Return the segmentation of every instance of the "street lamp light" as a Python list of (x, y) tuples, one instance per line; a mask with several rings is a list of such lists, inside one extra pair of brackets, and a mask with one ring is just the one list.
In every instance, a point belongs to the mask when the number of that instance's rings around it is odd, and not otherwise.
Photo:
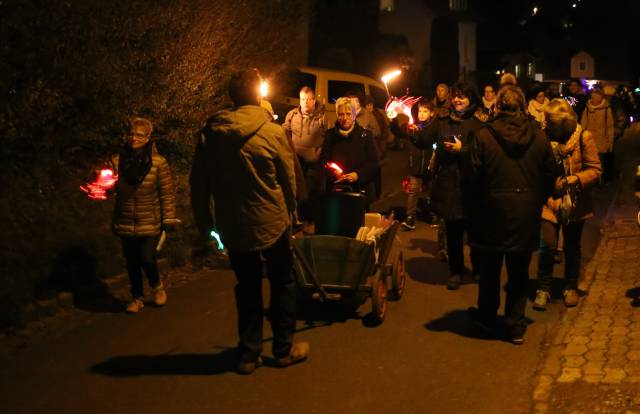
[(381, 79), (385, 86), (386, 91), (388, 96), (390, 96), (388, 88), (388, 82), (401, 74), (401, 70), (395, 70), (393, 71), (388, 73), (382, 76)]

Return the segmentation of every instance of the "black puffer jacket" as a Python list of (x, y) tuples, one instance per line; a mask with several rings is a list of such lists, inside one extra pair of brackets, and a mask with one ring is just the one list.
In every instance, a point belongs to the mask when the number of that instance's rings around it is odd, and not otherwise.
[(506, 252), (533, 251), (539, 247), (540, 216), (543, 205), (552, 191), (558, 173), (550, 144), (545, 135), (527, 115), (513, 116), (499, 115), (478, 132), (470, 146), (468, 162), (465, 166), (466, 190), (472, 200), (469, 210), (471, 222), (471, 242), (474, 247)]
[[(448, 220), (459, 220), (465, 218), (462, 188), (462, 167), (463, 159), (468, 156), (469, 143), (471, 138), (483, 125), (487, 117), (482, 111), (471, 108), (460, 116), (452, 112), (440, 115), (427, 129), (424, 140), (431, 140), (437, 144), (435, 152), (435, 167), (434, 178), (431, 195), (432, 206), (437, 215)], [(442, 138), (455, 135), (462, 143), (462, 151), (457, 154), (447, 152), (442, 145)]]

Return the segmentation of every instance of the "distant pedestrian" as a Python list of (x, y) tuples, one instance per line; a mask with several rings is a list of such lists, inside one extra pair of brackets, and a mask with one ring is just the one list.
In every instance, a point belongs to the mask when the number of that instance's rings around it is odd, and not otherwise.
[(604, 98), (604, 93), (601, 87), (595, 85), (591, 92), (590, 97), (585, 110), (582, 115), (580, 124), (583, 128), (591, 133), (595, 142), (603, 169), (603, 180), (607, 182), (614, 178), (613, 152), (614, 134), (614, 118), (613, 113), (608, 103)]
[(307, 342), (293, 343), (296, 320), (295, 282), (291, 273), (292, 257), (290, 242), (291, 217), (295, 214), (296, 206), (295, 196), (294, 157), (283, 128), (272, 122), (270, 114), (259, 106), (261, 79), (257, 70), (251, 69), (235, 73), (229, 83), (229, 94), (234, 104), (232, 109), (217, 112), (207, 121), (194, 157), (191, 175), (192, 209), (201, 233), (206, 236), (211, 230), (210, 197), (214, 199), (216, 220), (222, 241), (228, 249), (229, 257), (237, 279), (235, 291), (238, 319), (238, 374), (249, 374), (262, 364), (263, 330), (264, 309), (262, 295), (263, 263), (264, 259), (270, 284), (270, 319), (274, 336), (272, 347), (276, 365), (283, 367), (305, 360), (309, 350)]
[(116, 194), (113, 221), (113, 231), (121, 238), (131, 289), (132, 300), (127, 305), (126, 310), (130, 313), (137, 313), (144, 307), (143, 272), (154, 292), (154, 304), (162, 307), (167, 301), (166, 291), (159, 275), (157, 264), (157, 247), (162, 231), (179, 223), (176, 217), (174, 185), (168, 163), (164, 157), (159, 154), (151, 137), (153, 126), (149, 120), (140, 117), (131, 119), (130, 130), (126, 144), (112, 160), (118, 179), (115, 190)]
[(496, 96), (495, 90), (492, 84), (487, 84), (484, 88), (484, 93), (482, 97), (483, 106), (490, 117), (495, 112)]
[(545, 120), (544, 111), (546, 106), (549, 102), (549, 100), (546, 96), (546, 92), (544, 86), (541, 84), (537, 84), (532, 87), (529, 92), (529, 98), (527, 111), (539, 124), (542, 129)]
[(478, 299), (478, 308), (470, 308), (470, 317), (477, 326), (488, 333), (495, 333), (497, 314), (500, 303), (500, 277), (502, 265), (506, 259), (508, 279), (506, 286), (505, 320), (509, 338), (515, 344), (523, 343), (526, 329), (525, 310), (527, 299), (528, 271), (532, 252), (538, 249), (540, 230), (540, 212), (545, 201), (551, 193), (556, 176), (552, 149), (543, 132), (526, 113), (525, 97), (519, 88), (512, 86), (505, 86), (498, 92), (496, 117), (479, 130), (471, 144), (465, 177), (470, 203), (472, 246), (478, 250), (480, 257), (480, 275)]
[(572, 107), (578, 118), (580, 120), (587, 103), (587, 97), (584, 92), (580, 79), (576, 78), (571, 78), (566, 86), (566, 90), (562, 92), (564, 93), (563, 98), (567, 100)]
[(437, 115), (438, 114), (442, 113), (443, 115), (450, 110), (451, 106), (450, 95), (450, 91), (449, 86), (443, 83), (441, 83), (436, 86), (435, 95), (433, 99), (434, 109)]
[(512, 73), (506, 72), (501, 75), (500, 80), (500, 89), (507, 86), (517, 86), (517, 79)]
[[(430, 169), (433, 173), (431, 199), (434, 212), (445, 221), (447, 253), (449, 266), (449, 277), (447, 281), (447, 289), (454, 290), (459, 288), (465, 271), (463, 250), (464, 244), (464, 235), (468, 230), (467, 212), (464, 208), (462, 186), (462, 165), (468, 151), (468, 146), (472, 137), (482, 126), (489, 116), (479, 107), (480, 100), (474, 86), (464, 83), (458, 83), (451, 89), (451, 110), (447, 112), (440, 112), (435, 120), (427, 129), (426, 136), (437, 144), (430, 165)], [(471, 255), (472, 273), (475, 279), (478, 271), (477, 263), (473, 249)]]

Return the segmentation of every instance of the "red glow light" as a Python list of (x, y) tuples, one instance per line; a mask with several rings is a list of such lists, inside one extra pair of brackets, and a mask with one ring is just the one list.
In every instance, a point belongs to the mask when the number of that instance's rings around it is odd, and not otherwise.
[(118, 178), (111, 169), (101, 169), (95, 182), (89, 183), (85, 186), (80, 186), (80, 189), (85, 192), (90, 199), (99, 200), (106, 200), (107, 198), (106, 191), (113, 188)]
[(343, 173), (343, 169), (334, 162), (328, 162), (325, 166), (325, 167), (330, 169), (337, 173), (337, 174), (342, 175)]

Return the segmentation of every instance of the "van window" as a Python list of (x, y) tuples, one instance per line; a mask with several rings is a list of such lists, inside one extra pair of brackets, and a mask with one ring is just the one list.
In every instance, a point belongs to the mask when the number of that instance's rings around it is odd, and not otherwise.
[(386, 103), (388, 99), (386, 91), (376, 86), (369, 85), (370, 92), (373, 99), (374, 99), (374, 103), (375, 107), (384, 110)]
[(289, 71), (278, 77), (276, 84), (277, 91), (276, 92), (278, 96), (297, 98), (299, 97), (299, 92), (302, 87), (307, 86), (316, 89), (316, 75), (297, 70), (293, 71)]
[(349, 92), (354, 92), (359, 93), (364, 96), (365, 94), (365, 89), (364, 84), (356, 82), (343, 81), (333, 80), (328, 80), (328, 103), (334, 104), (337, 98), (345, 96)]

